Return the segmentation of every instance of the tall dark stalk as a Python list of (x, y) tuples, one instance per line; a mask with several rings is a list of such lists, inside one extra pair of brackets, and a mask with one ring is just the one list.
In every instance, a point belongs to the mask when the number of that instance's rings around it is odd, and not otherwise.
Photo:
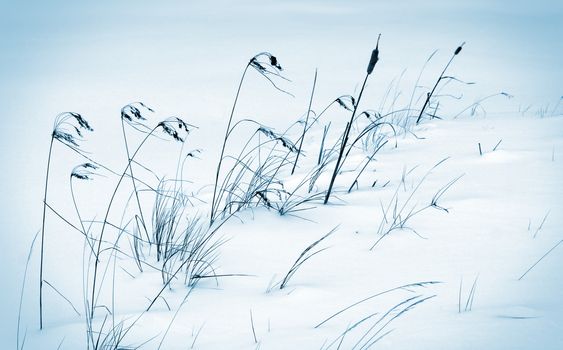
[(53, 145), (55, 140), (54, 134), (52, 134), (50, 143), (48, 156), (44, 190), (43, 207), (42, 222), (41, 237), (40, 260), (39, 302), (39, 311), (40, 329), (44, 328), (43, 327), (43, 295), (42, 291), (43, 287), (43, 277), (44, 255), (45, 224), (46, 220), (47, 199), (49, 175)]
[(457, 47), (452, 56), (443, 70), (432, 89), (427, 95), (426, 99), (421, 109), (417, 118), (416, 123), (418, 125), (421, 119), (424, 112), (429, 104), (432, 97), (437, 87), (441, 81), (445, 78), (444, 75), (446, 71), (452, 62), (455, 57), (456, 56), (461, 52), (462, 48), (465, 43), (463, 43), (458, 47)]
[(368, 79), (372, 72), (379, 58), (379, 50), (378, 48), (380, 36), (379, 34), (377, 42), (376, 47), (372, 52), (370, 60), (367, 68), (367, 72), (364, 80), (357, 100), (354, 107), (350, 120), (347, 124), (343, 135), (338, 158), (331, 179), (324, 201), (324, 205), (328, 203), (332, 190), (334, 183), (340, 169), (342, 158), (344, 153), (355, 116), (366, 84)]
[(314, 94), (316, 85), (317, 77), (317, 70), (315, 70), (314, 80), (311, 94), (308, 107), (307, 114), (304, 125), (303, 132), (299, 145), (298, 150), (295, 161), (292, 168), (291, 175), (293, 175), (299, 159), (299, 157), (301, 153), (303, 143), (307, 129), (309, 117), (311, 111), (311, 107)]

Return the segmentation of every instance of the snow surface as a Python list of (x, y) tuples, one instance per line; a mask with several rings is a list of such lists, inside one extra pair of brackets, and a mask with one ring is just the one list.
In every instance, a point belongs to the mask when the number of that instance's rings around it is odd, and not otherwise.
[[(431, 85), (456, 46), (468, 41), (451, 67), (451, 74), (477, 85), (449, 84), (444, 95), (440, 100), (443, 120), (426, 121), (409, 133), (400, 135), (381, 150), (360, 180), (359, 188), (346, 193), (355, 174), (347, 172), (338, 177), (336, 195), (328, 206), (313, 202), (314, 208), (285, 217), (262, 207), (241, 212), (217, 231), (224, 243), (220, 246), (215, 273), (241, 275), (203, 280), (191, 291), (179, 281), (166, 290), (150, 312), (141, 314), (162, 286), (161, 275), (148, 268), (140, 274), (132, 260), (122, 256), (110, 262), (99, 304), (116, 307), (108, 322), (131, 322), (141, 316), (123, 343), (150, 349), (246, 349), (303, 349), (338, 348), (340, 334), (365, 317), (377, 313), (347, 334), (339, 348), (350, 349), (374, 323), (400, 302), (412, 297), (429, 298), (383, 327), (399, 311), (395, 310), (375, 325), (383, 337), (373, 348), (394, 349), (563, 349), (562, 244), (518, 280), (535, 263), (562, 240), (563, 120), (561, 116), (562, 46), (556, 43), (561, 32), (561, 3), (557, 1), (520, 2), (480, 1), (460, 5), (449, 2), (300, 2), (246, 1), (234, 6), (223, 0), (211, 4), (176, 1), (164, 5), (133, 2), (82, 4), (60, 1), (49, 3), (2, 4), (1, 18), (0, 97), (5, 131), (1, 140), (2, 230), (0, 237), (0, 348), (15, 347), (19, 302), (27, 255), (35, 233), (40, 227), (43, 178), (51, 124), (56, 114), (68, 110), (81, 112), (96, 128), (83, 147), (112, 168), (123, 169), (125, 157), (119, 126), (119, 108), (140, 99), (156, 109), (158, 117), (180, 115), (197, 126), (183, 150), (202, 148), (200, 157), (187, 162), (186, 187), (208, 203), (221, 139), (242, 67), (254, 53), (269, 49), (278, 56), (292, 82), (282, 83), (296, 98), (277, 93), (257, 74), (248, 75), (235, 118), (252, 117), (280, 132), (305, 112), (315, 67), (320, 73), (312, 110), (318, 111), (340, 94), (356, 94), (377, 34), (382, 32), (381, 59), (367, 87), (361, 107), (390, 111), (406, 105), (424, 61), (439, 47), (422, 75), (420, 95)], [(82, 279), (85, 247), (81, 237), (50, 214), (47, 223), (45, 279), (69, 300), (80, 315), (54, 290), (45, 286), (45, 330), (38, 331), (38, 243), (34, 246), (26, 278), (19, 331), (27, 349), (86, 348)], [(437, 203), (448, 211), (430, 208), (411, 218), (406, 229), (393, 231), (375, 246), (383, 213), (396, 191), (401, 205), (428, 173), (407, 207), (424, 208), (441, 188), (459, 177)], [(76, 224), (68, 183), (69, 171), (83, 159), (57, 145), (49, 193), (50, 202)], [(85, 218), (100, 218), (116, 179), (107, 173), (91, 182), (76, 185), (78, 204)], [(179, 145), (155, 140), (139, 158), (169, 177), (174, 176)], [(304, 249), (337, 226), (337, 230), (316, 248), (328, 248), (305, 262), (282, 291), (275, 287)], [(288, 187), (299, 182), (316, 157), (323, 125), (316, 126), (304, 146), (306, 153), (295, 176), (283, 175)], [(318, 324), (336, 312), (367, 297), (404, 285), (429, 281), (440, 283), (389, 292), (352, 308), (314, 329)], [(452, 116), (479, 99), (504, 90), (516, 97), (495, 96), (473, 115)], [(326, 117), (333, 122), (331, 141), (350, 114), (336, 108)], [(354, 169), (367, 155), (359, 149), (350, 159), (346, 169)], [(99, 309), (93, 326), (97, 330), (104, 321), (104, 311)], [(319, 191), (327, 188), (327, 173), (317, 183)], [(121, 219), (121, 208), (112, 213), (112, 221)], [(121, 192), (116, 209), (123, 206), (126, 196)], [(198, 204), (197, 213), (205, 213), (209, 205)]]
[[(330, 343), (350, 325), (375, 312), (383, 314), (400, 301), (414, 295), (435, 296), (388, 325), (392, 332), (376, 344), (380, 348), (445, 348), (454, 349), (495, 348), (529, 349), (538, 347), (556, 349), (563, 345), (561, 288), (563, 280), (558, 270), (563, 260), (561, 250), (555, 250), (522, 279), (517, 279), (551, 247), (562, 239), (560, 234), (563, 187), (560, 183), (563, 118), (486, 118), (428, 122), (417, 128), (415, 136), (397, 138), (397, 148), (386, 147), (366, 177), (377, 178), (379, 183), (390, 181), (384, 188), (364, 186), (350, 194), (338, 193), (340, 201), (298, 214), (304, 218), (281, 216), (264, 208), (241, 213), (240, 220), (232, 219), (220, 231), (227, 241), (221, 246), (217, 274), (243, 274), (248, 275), (201, 282), (182, 304), (188, 290), (179, 283), (163, 295), (173, 310), (181, 308), (164, 341), (163, 348), (188, 348), (201, 327), (194, 348), (255, 348), (250, 319), (251, 309), (257, 339), (261, 349), (319, 348)], [(382, 216), (380, 202), (386, 205), (399, 185), (400, 204), (431, 167), (448, 156), (446, 161), (430, 173), (413, 198), (421, 205), (429, 201), (437, 190), (459, 175), (464, 175), (439, 201), (449, 212), (431, 209), (415, 216), (409, 224), (421, 237), (406, 230), (392, 231), (373, 251), (368, 250), (378, 238), (375, 233)], [(26, 314), (28, 348), (54, 348), (63, 340), (63, 349), (84, 347), (84, 325), (65, 302), (48, 292), (47, 327), (41, 333), (33, 328), (33, 313)], [(158, 273), (134, 273), (134, 278), (122, 272), (117, 274), (116, 287), (117, 318), (135, 318), (160, 286)], [(156, 348), (175, 314), (161, 302), (153, 311), (144, 314), (127, 338), (132, 345), (152, 339), (145, 347)], [(73, 238), (67, 237), (59, 253), (50, 252), (50, 256), (59, 256), (60, 264), (47, 272), (69, 294), (81, 273), (78, 263), (82, 252), (80, 240), (75, 237), (76, 254), (69, 250)], [(307, 261), (283, 290), (269, 288), (273, 281), (279, 281), (303, 249), (337, 225), (341, 226), (320, 245), (329, 248)], [(370, 295), (406, 284), (438, 280), (440, 284), (392, 292), (350, 309), (318, 328), (312, 328), (333, 313)], [(342, 348), (351, 348), (367, 329), (359, 327), (345, 337)], [(471, 286), (477, 277), (476, 289), (471, 311), (464, 311)], [(416, 166), (401, 186), (400, 179), (406, 166), (407, 171)], [(78, 287), (73, 302), (80, 306), (80, 292)], [(462, 313), (458, 312), (461, 279)], [(484, 155), (479, 156), (478, 141), (483, 145)], [(548, 211), (544, 226), (535, 233)], [(496, 151), (491, 150), (502, 139)], [(132, 269), (131, 262), (122, 264)]]

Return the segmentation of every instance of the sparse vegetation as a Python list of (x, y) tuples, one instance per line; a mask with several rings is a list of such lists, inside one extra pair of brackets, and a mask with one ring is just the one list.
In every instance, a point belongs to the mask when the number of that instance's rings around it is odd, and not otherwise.
[[(182, 305), (201, 281), (211, 278), (218, 287), (221, 278), (245, 276), (244, 271), (217, 272), (218, 252), (225, 240), (219, 232), (225, 224), (245, 210), (251, 211), (261, 208), (275, 212), (282, 216), (299, 216), (304, 212), (337, 197), (337, 178), (348, 181), (347, 192), (373, 187), (378, 179), (367, 179), (370, 167), (377, 162), (376, 156), (386, 148), (397, 147), (397, 136), (410, 133), (413, 97), (407, 107), (388, 111), (366, 109), (362, 111), (359, 107), (367, 81), (379, 59), (379, 37), (370, 59), (364, 81), (357, 97), (343, 95), (333, 100), (318, 114), (312, 108), (317, 80), (316, 70), (306, 113), (282, 133), (251, 118), (237, 118), (235, 112), (249, 67), (264, 78), (276, 91), (290, 95), (278, 85), (278, 80), (287, 81), (277, 57), (268, 52), (262, 52), (252, 57), (244, 68), (227, 123), (208, 201), (205, 192), (200, 196), (185, 190), (184, 167), (186, 160), (202, 153), (198, 150), (186, 152), (183, 147), (196, 127), (176, 116), (154, 121), (155, 111), (141, 102), (130, 103), (121, 109), (120, 118), (125, 160), (122, 172), (115, 172), (79, 149), (83, 131), (94, 131), (83, 117), (76, 113), (63, 113), (57, 117), (51, 139), (45, 177), (41, 246), (39, 302), (40, 328), (43, 328), (43, 284), (48, 283), (43, 275), (46, 232), (46, 214), (48, 208), (73, 230), (79, 232), (84, 239), (83, 301), (84, 313), (75, 312), (85, 319), (88, 349), (138, 348), (143, 345), (125, 347), (127, 336), (143, 315), (159, 306), (175, 313), (160, 342), (161, 347)], [(439, 203), (444, 194), (461, 178), (456, 178), (438, 190), (425, 206), (414, 202), (414, 196), (427, 177), (443, 160), (430, 169), (414, 187), (407, 191), (405, 173), (387, 206), (382, 206), (381, 224), (372, 231), (377, 240), (369, 250), (374, 249), (382, 239), (395, 230), (409, 230), (419, 235), (409, 224), (410, 219), (429, 208), (449, 211)], [(350, 325), (325, 348), (341, 347), (354, 330), (364, 330), (354, 341), (353, 348), (368, 348), (388, 334), (388, 325), (403, 314), (434, 296), (417, 295), (401, 301), (381, 315), (375, 312)], [(79, 154), (82, 162), (70, 172), (70, 190), (76, 218), (71, 220), (48, 205), (49, 176), (55, 140)], [(152, 293), (140, 314), (128, 320), (117, 320), (115, 312), (115, 281), (118, 267), (133, 279), (149, 270), (160, 275), (161, 285)], [(103, 170), (115, 183), (99, 220), (85, 217), (80, 210), (73, 182), (79, 180), (91, 180)], [(141, 161), (140, 156), (151, 144), (152, 139), (172, 140), (182, 145), (177, 156), (176, 178), (169, 178)], [(334, 232), (335, 228), (302, 250), (282, 280), (268, 287), (284, 289), (303, 264), (326, 248), (314, 249)], [(437, 118), (439, 101), (433, 104), (435, 91), (440, 81), (456, 78), (445, 76), (446, 70), (463, 45), (456, 49), (418, 113), (417, 125), (433, 106), (432, 118)], [(333, 140), (330, 133), (333, 122), (322, 118), (333, 105), (351, 114), (341, 134)], [(430, 281), (405, 285), (372, 295), (337, 312), (314, 327), (319, 327), (347, 310), (383, 294), (433, 285), (439, 282)], [(168, 301), (165, 292), (177, 284), (185, 288), (185, 297), (177, 309)], [(246, 136), (240, 148), (232, 146), (235, 131)], [(256, 333), (251, 309), (250, 320), (254, 343), (260, 346)], [(203, 325), (190, 343), (193, 348)], [(400, 188), (406, 193), (407, 199), (401, 202)], [(122, 212), (119, 224), (112, 218)], [(131, 180), (130, 189), (125, 188), (125, 179)], [(174, 148), (172, 153), (175, 160), (178, 149)], [(141, 140), (135, 144), (133, 135)], [(62, 293), (49, 284), (59, 294), (66, 299)], [(111, 299), (103, 297), (109, 293)]]

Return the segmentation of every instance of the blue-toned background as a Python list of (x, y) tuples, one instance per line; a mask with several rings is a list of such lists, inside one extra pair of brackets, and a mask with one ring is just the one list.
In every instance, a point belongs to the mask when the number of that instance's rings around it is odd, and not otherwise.
[(555, 107), (563, 93), (563, 43), (563, 3), (559, 1), (280, 1), (221, 1), (3, 1), (0, 6), (0, 111), (1, 115), (0, 160), (1, 207), (0, 212), (0, 261), (2, 313), (2, 336), (12, 340), (21, 277), (29, 243), (40, 225), (43, 174), (52, 122), (57, 113), (69, 110), (83, 113), (97, 128), (98, 153), (112, 162), (111, 136), (118, 123), (120, 107), (128, 102), (141, 100), (164, 113), (179, 113), (192, 123), (203, 125), (201, 133), (210, 135), (210, 143), (216, 143), (211, 125), (224, 125), (242, 68), (255, 53), (267, 50), (277, 55), (292, 83), (283, 85), (297, 97), (281, 96), (264, 87), (263, 81), (250, 79), (239, 111), (273, 123), (296, 119), (305, 109), (314, 69), (319, 69), (317, 97), (318, 107), (338, 95), (354, 92), (363, 75), (378, 33), (382, 33), (381, 59), (364, 100), (367, 105), (376, 105), (391, 81), (404, 73), (400, 85), (408, 95), (425, 60), (435, 49), (439, 50), (428, 68), (422, 84), (427, 85), (443, 66), (457, 45), (465, 41), (464, 50), (454, 63), (451, 72), (461, 79), (478, 83), (453, 92), (463, 94), (462, 106), (495, 92), (508, 91), (515, 98), (492, 100), (486, 105), (489, 113), (515, 113)]

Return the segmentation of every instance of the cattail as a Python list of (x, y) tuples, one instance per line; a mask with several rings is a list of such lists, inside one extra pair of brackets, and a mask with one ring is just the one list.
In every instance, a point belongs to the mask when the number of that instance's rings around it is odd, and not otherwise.
[(379, 34), (377, 41), (376, 47), (372, 52), (371, 56), (367, 69), (367, 74), (370, 75), (373, 71), (375, 66), (379, 59), (379, 51), (378, 47), (381, 34)]
[(461, 51), (463, 46), (465, 43), (464, 41), (459, 47), (457, 47), (454, 53), (454, 55), (458, 55)]

